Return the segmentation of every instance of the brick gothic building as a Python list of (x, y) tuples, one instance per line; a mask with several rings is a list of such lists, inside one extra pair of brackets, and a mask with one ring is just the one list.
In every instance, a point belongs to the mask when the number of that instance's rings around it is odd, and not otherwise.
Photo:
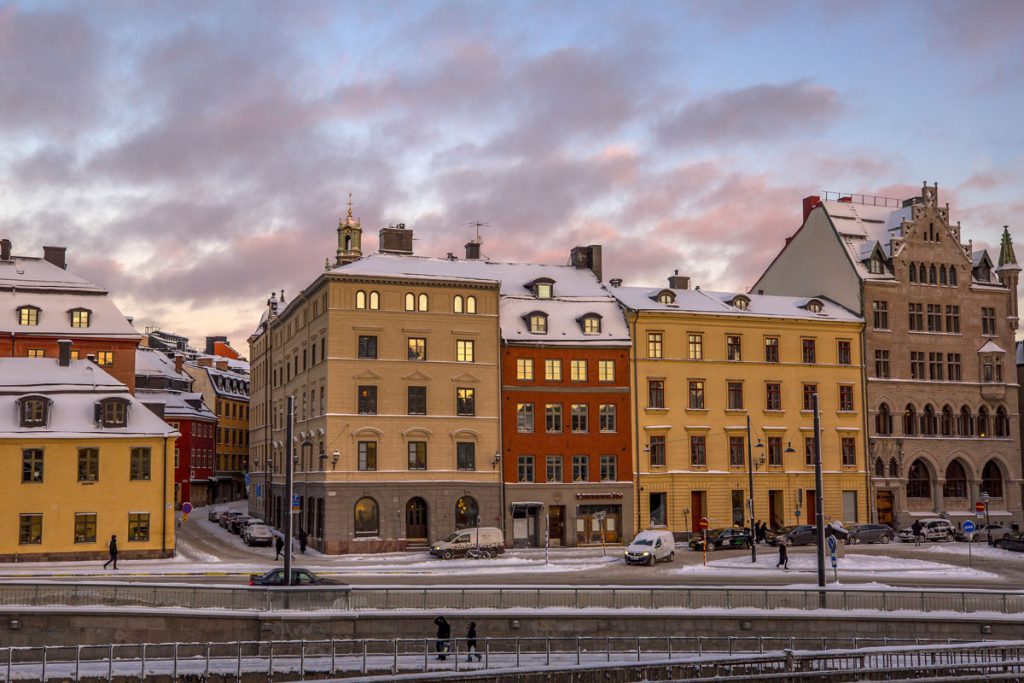
[(1019, 271), (1008, 231), (1004, 230), (999, 263), (994, 265), (987, 252), (962, 241), (961, 226), (950, 222), (948, 205), (939, 205), (937, 186), (923, 185), (921, 196), (902, 201), (863, 196), (809, 197), (804, 200), (804, 222), (754, 286), (752, 290), (780, 294), (825, 295), (862, 314), (866, 320), (865, 349), (871, 495), (878, 521), (901, 526), (923, 516), (945, 515), (957, 523), (974, 514), (975, 502), (988, 499), (993, 521), (1021, 522), (1021, 461), (1014, 337), (1018, 325), (1017, 290)]

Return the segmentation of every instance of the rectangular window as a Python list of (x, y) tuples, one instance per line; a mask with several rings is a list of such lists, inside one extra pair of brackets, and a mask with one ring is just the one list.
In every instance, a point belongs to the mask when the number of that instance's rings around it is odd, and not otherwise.
[(617, 481), (617, 463), (615, 455), (602, 455), (600, 458), (600, 475), (601, 481)]
[(648, 408), (662, 409), (665, 408), (665, 380), (648, 380)]
[(377, 337), (360, 335), (358, 338), (358, 358), (363, 359), (377, 359)]
[(929, 379), (933, 381), (942, 381), (943, 379), (944, 354), (940, 352), (929, 352)]
[(147, 447), (135, 447), (131, 449), (130, 464), (130, 480), (145, 480), (147, 481), (151, 479), (151, 449)]
[(947, 305), (945, 309), (945, 318), (946, 332), (953, 334), (960, 334), (960, 309), (958, 305)]
[(587, 379), (587, 360), (570, 360), (570, 379), (574, 382), (585, 382)]
[(128, 514), (128, 535), (127, 540), (130, 542), (148, 542), (150, 539), (150, 514), (142, 512), (136, 512)]
[(727, 359), (730, 361), (741, 361), (741, 337), (738, 335), (727, 335)]
[(802, 362), (805, 364), (816, 364), (816, 343), (814, 339), (802, 339)]
[(772, 363), (776, 363), (780, 362), (779, 357), (779, 339), (776, 337), (769, 337), (764, 339), (765, 362)]
[(649, 498), (650, 520), (651, 526), (667, 526), (667, 493), (650, 493)]
[(377, 414), (377, 386), (358, 386), (358, 414), (373, 415)]
[(599, 427), (601, 432), (608, 433), (612, 433), (617, 431), (617, 412), (615, 404), (600, 404), (599, 409)]
[(519, 403), (516, 408), (517, 412), (517, 431), (521, 433), (529, 433), (534, 431), (534, 403)]
[(909, 327), (909, 331), (923, 331), (924, 327), (923, 314), (923, 304), (917, 303), (908, 303)]
[(545, 359), (545, 379), (548, 381), (562, 381), (562, 364), (560, 359)]
[(76, 513), (74, 519), (74, 543), (96, 543), (96, 537), (97, 515), (94, 513)]
[(852, 359), (851, 342), (848, 340), (837, 340), (837, 362), (841, 365), (852, 365)]
[(802, 388), (802, 411), (813, 411), (813, 397), (817, 392), (817, 384), (804, 384)]
[(43, 480), (44, 467), (43, 462), (43, 449), (24, 449), (22, 463), (22, 483), (41, 483)]
[(458, 470), (467, 471), (475, 471), (475, 443), (469, 442), (459, 442), (457, 445), (457, 466)]
[(782, 466), (782, 455), (783, 451), (782, 444), (782, 438), (777, 436), (767, 437), (767, 457), (769, 466), (778, 467)]
[(647, 336), (647, 352), (648, 358), (656, 359), (663, 358), (663, 334), (659, 332), (649, 332)]
[(360, 441), (357, 446), (358, 460), (357, 467), (359, 471), (375, 471), (377, 468), (377, 442), (373, 441)]
[(99, 450), (96, 448), (80, 448), (78, 451), (78, 482), (93, 482), (98, 481), (99, 467)]
[(18, 309), (19, 313), (19, 325), (28, 326), (34, 326), (38, 325), (38, 318), (39, 310), (40, 309), (28, 306), (24, 306)]
[(615, 382), (615, 361), (611, 360), (598, 360), (599, 377), (599, 381), (604, 382)]
[(887, 350), (875, 350), (875, 376), (879, 378), (890, 378), (890, 352)]
[(554, 455), (548, 455), (546, 458), (546, 481), (550, 483), (561, 483), (563, 480), (563, 467), (562, 456)]
[(842, 519), (851, 522), (859, 522), (858, 509), (858, 491), (853, 491), (842, 491), (843, 517)]
[(475, 416), (475, 388), (457, 388), (456, 393), (456, 411), (458, 416)]
[(781, 384), (777, 383), (766, 383), (766, 410), (782, 410), (781, 393)]
[(727, 389), (727, 409), (732, 410), (742, 410), (744, 405), (743, 398), (743, 382), (728, 382)]
[(410, 441), (408, 444), (408, 470), (427, 470), (427, 446), (426, 442), (416, 441)]
[(949, 381), (961, 381), (962, 377), (961, 368), (961, 354), (957, 353), (949, 353), (947, 356), (947, 377)]
[(706, 437), (702, 435), (694, 435), (690, 437), (690, 445), (691, 465), (697, 467), (706, 467)]
[(459, 362), (465, 362), (470, 363), (475, 362), (475, 342), (472, 340), (457, 340), (456, 359)]
[(408, 414), (413, 415), (425, 415), (427, 412), (427, 388), (423, 386), (409, 386), (407, 389), (407, 400)]
[(851, 385), (839, 385), (839, 410), (841, 411), (850, 412), (854, 410), (854, 387)]
[(545, 421), (546, 431), (554, 433), (563, 431), (563, 419), (562, 404), (546, 404), (545, 409)]
[(742, 467), (745, 463), (745, 456), (744, 452), (745, 446), (745, 439), (741, 436), (729, 436), (729, 463), (730, 467)]
[(421, 338), (413, 337), (407, 340), (407, 360), (423, 361), (427, 359), (426, 344), (426, 338)]
[(589, 431), (588, 412), (588, 404), (571, 404), (571, 431), (578, 433), (585, 433)]
[(663, 436), (651, 436), (649, 444), (650, 458), (650, 465), (653, 467), (664, 467), (666, 463), (666, 438)]
[(982, 307), (981, 311), (982, 319), (982, 334), (985, 336), (996, 336), (996, 327), (995, 308), (989, 307)]
[(42, 543), (42, 514), (35, 513), (19, 514), (19, 544), (24, 545), (36, 545)]
[(30, 358), (45, 358), (45, 350), (41, 349), (29, 349), (27, 357)]
[(688, 334), (688, 358), (691, 360), (698, 360), (703, 359), (703, 350), (702, 335), (696, 334)]
[(744, 499), (744, 490), (731, 490), (731, 517), (733, 526), (745, 526)]
[(534, 360), (531, 358), (521, 358), (517, 360), (516, 370), (517, 368), (517, 380), (522, 381), (533, 381), (534, 377)]
[(842, 437), (841, 442), (842, 466), (847, 467), (856, 466), (856, 439), (852, 437)]
[(927, 331), (932, 332), (942, 332), (942, 306), (937, 304), (927, 304), (926, 313)]
[(815, 462), (815, 437), (810, 435), (804, 437), (805, 463), (808, 466), (814, 466)]
[(574, 455), (572, 458), (572, 473), (574, 482), (584, 482), (589, 481), (589, 457), (586, 455)]
[(689, 397), (688, 408), (694, 410), (701, 410), (705, 408), (704, 395), (704, 380), (689, 380)]
[(911, 379), (923, 380), (926, 379), (925, 370), (925, 352), (910, 351), (911, 361)]
[(97, 364), (100, 366), (109, 366), (113, 365), (114, 359), (114, 355), (112, 351), (99, 351), (97, 354)]
[(521, 483), (530, 483), (534, 481), (534, 456), (518, 456), (518, 481)]
[(889, 330), (888, 307), (888, 303), (885, 301), (872, 301), (873, 325), (874, 329), (879, 330)]

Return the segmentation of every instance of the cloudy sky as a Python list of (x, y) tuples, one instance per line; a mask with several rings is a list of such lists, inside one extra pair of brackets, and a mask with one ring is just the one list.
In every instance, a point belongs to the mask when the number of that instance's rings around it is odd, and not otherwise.
[(109, 288), (136, 326), (154, 325), (201, 340), (207, 334), (226, 334), (242, 350), (271, 290), (296, 291), (314, 279), (336, 247), (335, 228), (351, 192), (365, 231), (364, 250), (375, 251), (378, 228), (402, 221), (415, 230), (417, 254), (461, 253), (476, 221), (483, 221), (484, 254), (495, 260), (564, 263), (573, 244), (603, 243), (606, 277), (622, 276), (628, 284), (657, 284), (676, 268), (707, 288), (745, 289), (800, 223), (801, 197), (829, 190), (906, 198), (933, 181), (974, 243), (994, 244), (1004, 223), (1024, 242), (1024, 125), (1024, 2), (621, 2), (145, 2), (38, 3), (0, 0), (0, 234), (13, 240), (15, 254), (40, 255), (42, 244), (66, 245), (72, 270)]

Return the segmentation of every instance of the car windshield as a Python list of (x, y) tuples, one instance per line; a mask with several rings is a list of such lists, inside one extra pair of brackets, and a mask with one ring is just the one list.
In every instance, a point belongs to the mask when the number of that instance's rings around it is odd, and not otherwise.
[(649, 546), (653, 545), (653, 539), (649, 538), (636, 538), (633, 543), (634, 545)]
[(782, 535), (793, 531), (799, 527), (796, 526), (787, 526), (780, 529), (775, 533)]

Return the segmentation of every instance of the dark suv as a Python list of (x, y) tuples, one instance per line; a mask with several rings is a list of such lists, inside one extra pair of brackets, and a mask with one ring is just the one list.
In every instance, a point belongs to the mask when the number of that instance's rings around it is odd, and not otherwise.
[(813, 525), (795, 525), (781, 528), (775, 532), (767, 540), (770, 545), (776, 546), (780, 544), (788, 546), (812, 544), (816, 544), (816, 527)]

